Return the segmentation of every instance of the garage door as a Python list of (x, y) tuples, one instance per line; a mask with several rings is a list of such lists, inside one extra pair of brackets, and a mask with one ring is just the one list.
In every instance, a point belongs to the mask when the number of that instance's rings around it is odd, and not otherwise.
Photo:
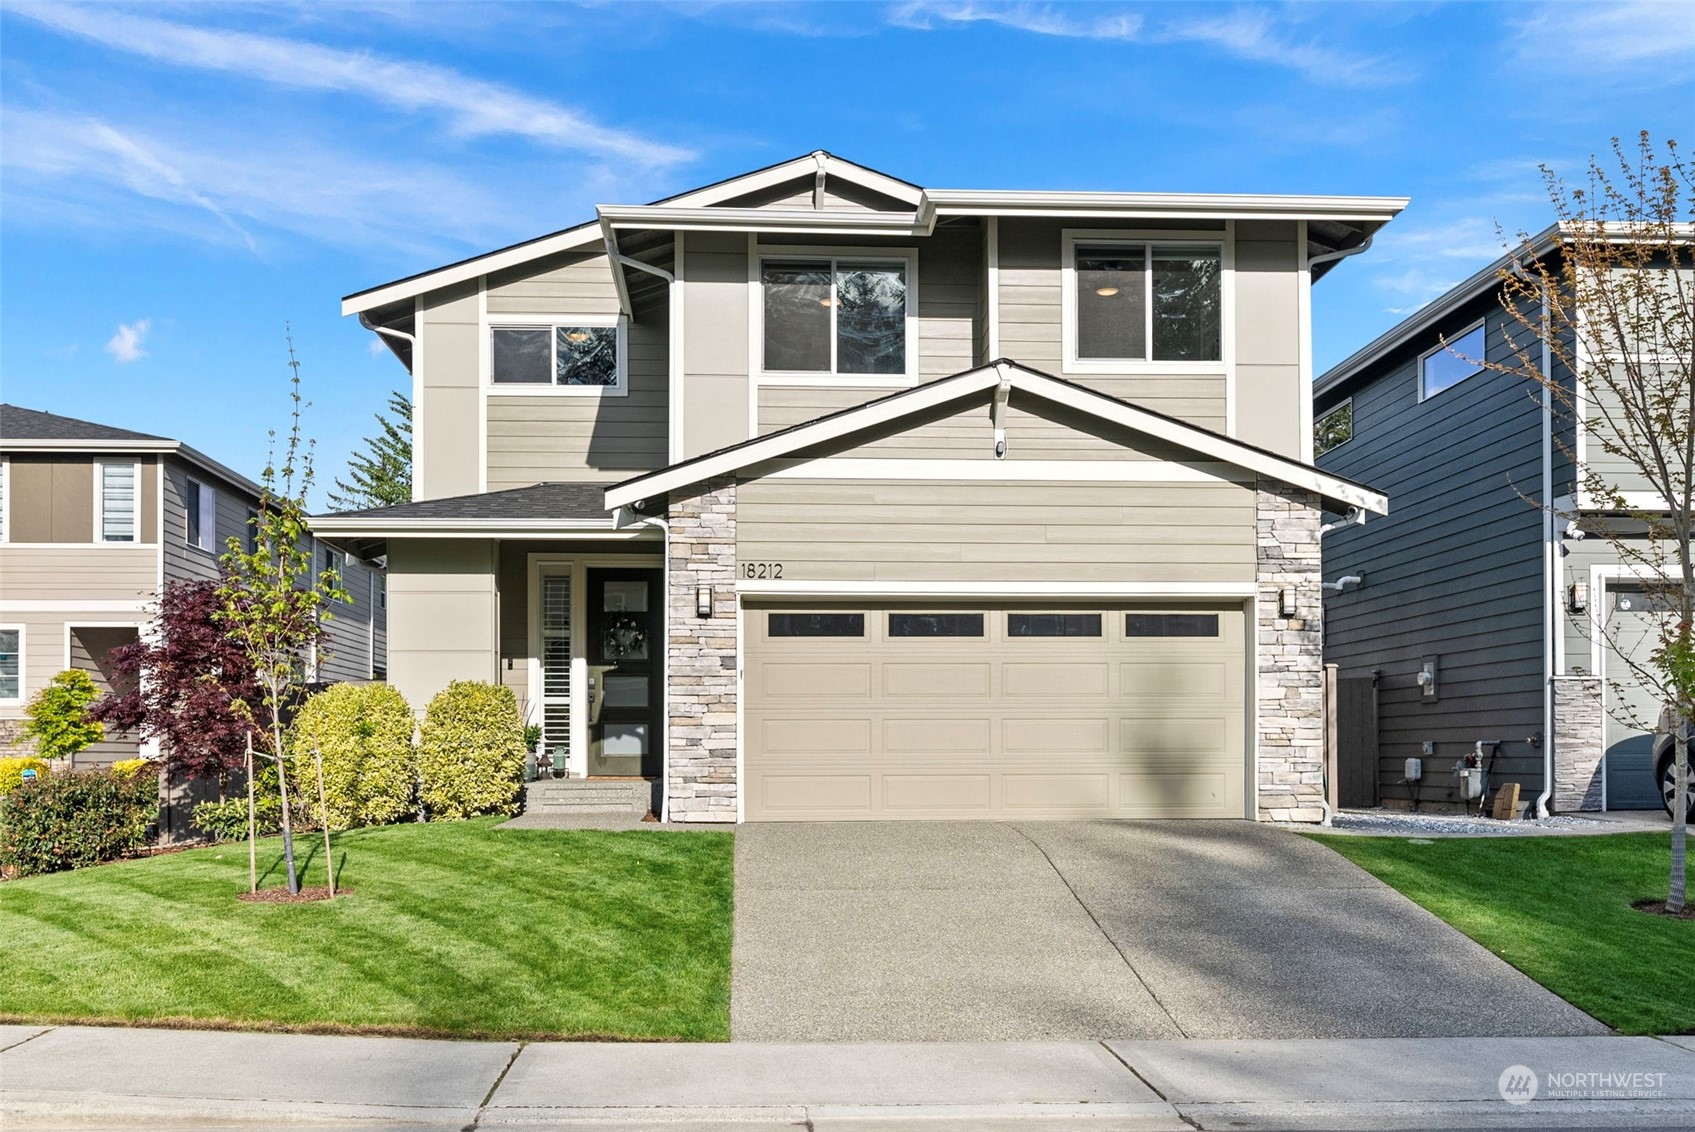
[(744, 705), (746, 817), (753, 821), (1128, 817), (1242, 817), (1246, 813), (1243, 609), (1239, 607), (927, 606), (750, 606), (745, 613)]

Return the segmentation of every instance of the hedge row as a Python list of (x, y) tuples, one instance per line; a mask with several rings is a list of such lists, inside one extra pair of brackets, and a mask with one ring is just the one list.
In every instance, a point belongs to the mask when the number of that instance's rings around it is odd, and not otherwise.
[(159, 811), (158, 776), (133, 770), (102, 769), (51, 774), (22, 782), (0, 799), (0, 865), (20, 876), (57, 871), (119, 859), (147, 847)]

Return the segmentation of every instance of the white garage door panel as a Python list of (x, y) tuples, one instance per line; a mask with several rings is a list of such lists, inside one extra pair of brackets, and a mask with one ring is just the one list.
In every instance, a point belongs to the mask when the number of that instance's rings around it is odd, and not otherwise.
[[(747, 636), (744, 770), (748, 820), (833, 820), (1243, 816), (1247, 808), (1244, 615), (1241, 608), (1067, 607), (1069, 612), (1099, 613), (1102, 632), (1098, 637), (1014, 637), (1009, 634), (1007, 612), (1061, 612), (1039, 607), (953, 604), (806, 607), (804, 611), (862, 615), (865, 633), (858, 637), (770, 636), (767, 613), (803, 611), (797, 606), (749, 606), (744, 619)], [(889, 613), (979, 613), (984, 630), (980, 636), (897, 637), (889, 633)], [(1216, 613), (1217, 636), (1130, 636), (1125, 611)]]

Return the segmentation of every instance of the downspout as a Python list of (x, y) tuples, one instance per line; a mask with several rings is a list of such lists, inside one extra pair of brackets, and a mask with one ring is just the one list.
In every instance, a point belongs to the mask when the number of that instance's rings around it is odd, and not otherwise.
[(1370, 248), (1374, 239), (1375, 233), (1367, 234), (1359, 245), (1350, 248), (1342, 249), (1309, 257), (1307, 261), (1308, 271), (1315, 265), (1336, 261), (1363, 253)]
[(416, 348), (416, 338), (414, 334), (383, 326), (373, 323), (366, 312), (361, 312), (358, 316), (361, 325), (372, 332), (405, 341), (415, 354)]
[(1547, 804), (1553, 793), (1554, 777), (1554, 720), (1555, 654), (1558, 636), (1561, 631), (1560, 610), (1559, 540), (1556, 515), (1553, 510), (1552, 431), (1552, 400), (1548, 380), (1551, 376), (1551, 352), (1549, 342), (1549, 296), (1544, 291), (1541, 304), (1542, 432), (1542, 504), (1544, 511), (1545, 634), (1544, 649), (1544, 723), (1542, 740), (1544, 785), (1534, 805), (1538, 819), (1549, 817)]

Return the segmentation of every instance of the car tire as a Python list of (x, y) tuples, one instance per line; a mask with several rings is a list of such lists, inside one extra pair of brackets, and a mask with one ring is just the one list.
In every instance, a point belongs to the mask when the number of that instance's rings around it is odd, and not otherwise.
[[(1675, 749), (1664, 752), (1658, 761), (1656, 769), (1656, 781), (1659, 786), (1663, 805), (1668, 815), (1673, 814), (1673, 799), (1675, 792)], [(1695, 823), (1695, 764), (1689, 769), (1684, 800), (1686, 821)]]

